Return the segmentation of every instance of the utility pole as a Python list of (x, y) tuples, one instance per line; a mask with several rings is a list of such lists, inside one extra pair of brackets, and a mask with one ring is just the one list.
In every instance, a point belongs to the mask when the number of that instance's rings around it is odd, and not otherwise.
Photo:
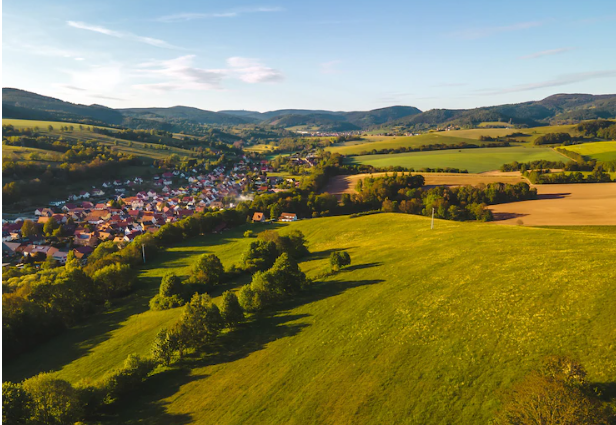
[(434, 212), (435, 210), (433, 206), (432, 211), (431, 227), (432, 230), (434, 227)]
[(143, 243), (142, 246), (142, 251), (144, 265), (146, 263), (145, 248)]

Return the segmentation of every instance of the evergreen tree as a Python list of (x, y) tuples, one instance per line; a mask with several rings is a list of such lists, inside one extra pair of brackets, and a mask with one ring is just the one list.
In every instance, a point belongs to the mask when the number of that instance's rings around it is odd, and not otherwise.
[(222, 304), (220, 309), (221, 315), (225, 323), (228, 327), (233, 329), (240, 323), (244, 320), (244, 314), (237, 297), (234, 292), (230, 291), (223, 292), (222, 300)]

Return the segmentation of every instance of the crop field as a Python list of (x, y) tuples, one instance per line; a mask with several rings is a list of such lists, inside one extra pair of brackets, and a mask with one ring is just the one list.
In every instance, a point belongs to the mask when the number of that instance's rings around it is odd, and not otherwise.
[(579, 144), (579, 145), (566, 146), (565, 149), (576, 152), (586, 157), (600, 161), (607, 161), (616, 160), (616, 141), (608, 141), (604, 142), (599, 142)]
[(524, 225), (536, 226), (559, 225), (616, 225), (616, 183), (581, 183), (577, 184), (548, 184), (535, 186), (538, 191), (539, 199), (535, 200), (495, 205), (490, 207), (496, 219), (495, 223), (513, 225), (519, 224), (520, 219)]
[[(410, 173), (413, 174), (419, 174), (424, 177), (426, 186), (437, 185), (453, 186), (486, 184), (499, 182), (504, 183), (515, 184), (521, 182), (528, 182), (528, 179), (522, 177), (519, 172), (503, 173), (500, 172), (491, 174), (441, 173)], [(348, 175), (341, 175), (332, 177), (323, 191), (335, 195), (341, 195), (344, 193), (356, 193), (355, 188), (358, 181), (370, 177), (378, 177), (386, 175), (392, 175), (392, 173), (381, 172), (379, 173)]]
[(416, 152), (395, 154), (372, 155), (349, 157), (348, 161), (353, 163), (366, 164), (378, 167), (398, 166), (417, 169), (426, 167), (430, 168), (447, 167), (465, 169), (472, 173), (478, 173), (498, 169), (501, 165), (515, 161), (524, 162), (539, 160), (566, 161), (564, 156), (549, 148), (508, 147), (500, 148), (485, 148)]
[[(317, 280), (303, 297), (258, 316), (237, 331), (221, 336), (221, 353), (190, 357), (184, 362), (159, 370), (110, 422), (124, 424), (216, 423), (221, 424), (379, 423), (464, 424), (488, 423), (499, 406), (499, 395), (536, 366), (544, 355), (565, 354), (579, 359), (588, 371), (588, 381), (612, 385), (616, 378), (613, 350), (616, 340), (613, 328), (616, 268), (609, 267), (616, 255), (616, 234), (581, 232), (437, 220), (433, 231), (428, 218), (399, 214), (381, 214), (352, 218), (346, 216), (306, 220), (280, 227), (300, 229), (306, 235), (312, 254), (300, 266), (312, 277), (326, 270), (330, 252), (348, 250), (354, 263), (345, 271)], [(183, 308), (154, 312), (147, 311), (147, 300), (156, 292), (161, 274), (170, 271), (186, 274), (188, 265), (202, 252), (218, 254), (226, 267), (238, 261), (249, 240), (240, 236), (251, 224), (220, 235), (196, 238), (154, 260), (142, 270), (143, 285), (135, 294), (106, 312), (5, 366), (5, 379), (18, 379), (49, 369), (72, 382), (98, 380), (107, 371), (120, 366), (128, 353), (148, 355), (156, 331), (177, 321)]]

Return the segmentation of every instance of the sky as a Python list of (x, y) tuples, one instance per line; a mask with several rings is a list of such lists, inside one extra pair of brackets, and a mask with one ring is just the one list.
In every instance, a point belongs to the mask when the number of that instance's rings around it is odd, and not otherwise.
[(2, 5), (2, 86), (22, 89), (76, 103), (105, 105), (113, 108), (188, 106), (209, 110), (241, 109), (263, 111), (288, 108), (339, 110), (367, 110), (396, 105), (415, 106), (422, 110), (437, 108), (465, 108), (538, 100), (557, 93), (616, 94), (616, 0), (499, 0), (363, 1), (359, 0), (317, 1), (266, 0), (262, 1), (167, 1), (117, 0), (93, 1), (5, 0)]

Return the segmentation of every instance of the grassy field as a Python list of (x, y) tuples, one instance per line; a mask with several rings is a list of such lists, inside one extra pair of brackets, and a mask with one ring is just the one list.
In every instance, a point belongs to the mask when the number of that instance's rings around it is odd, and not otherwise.
[[(17, 128), (30, 128), (39, 127), (39, 132), (60, 135), (65, 139), (70, 140), (95, 140), (102, 145), (111, 146), (115, 150), (150, 160), (157, 159), (163, 159), (174, 153), (183, 156), (191, 156), (191, 151), (175, 147), (169, 146), (169, 150), (162, 150), (145, 148), (144, 142), (134, 141), (130, 147), (130, 141), (92, 132), (87, 130), (88, 127), (107, 128), (105, 127), (83, 125), (83, 130), (78, 129), (80, 124), (76, 123), (10, 119), (2, 119), (3, 124), (10, 124)], [(69, 126), (73, 124), (74, 130), (71, 132), (60, 132), (60, 126)], [(50, 133), (48, 128), (51, 124), (54, 128)], [(116, 130), (108, 128), (110, 130)]]
[[(311, 277), (326, 269), (328, 253), (342, 248), (350, 253), (354, 264), (347, 270), (316, 283), (304, 297), (282, 306), (278, 311), (258, 317), (237, 332), (221, 337), (223, 353), (190, 358), (186, 364), (160, 371), (128, 402), (112, 423), (321, 424), (395, 424), (487, 423), (498, 407), (500, 393), (538, 364), (542, 355), (565, 354), (578, 358), (587, 368), (590, 382), (613, 384), (616, 380), (616, 365), (612, 360), (616, 338), (613, 328), (616, 269), (608, 266), (616, 254), (616, 234), (436, 221), (436, 228), (431, 232), (428, 218), (397, 214), (381, 214), (355, 218), (341, 217), (306, 220), (285, 226), (305, 232), (312, 255), (300, 265)], [(80, 328), (72, 330), (17, 361), (4, 365), (5, 379), (18, 379), (47, 369), (59, 370), (58, 375), (71, 381), (94, 380), (120, 365), (128, 353), (147, 355), (157, 329), (174, 323), (182, 309), (159, 312), (146, 311), (148, 298), (155, 293), (161, 274), (172, 269), (184, 275), (195, 256), (207, 251), (219, 255), (226, 266), (238, 261), (249, 240), (241, 237), (244, 227), (221, 235), (194, 239), (148, 265), (141, 273), (145, 284), (132, 298)]]
[(522, 133), (526, 135), (513, 137), (519, 146), (531, 146), (533, 141), (543, 134), (555, 132), (568, 132), (574, 135), (578, 135), (574, 125), (564, 125), (562, 126), (548, 126), (523, 129), (491, 128), (480, 128), (427, 133), (416, 136), (364, 136), (362, 140), (346, 142), (327, 148), (328, 151), (337, 152), (346, 155), (356, 155), (366, 151), (404, 147), (418, 147), (422, 145), (437, 144), (457, 144), (464, 142), (471, 144), (483, 144), (488, 142), (479, 142), (480, 136), (503, 137), (516, 133)]
[(432, 168), (441, 167), (448, 167), (466, 169), (471, 173), (476, 173), (499, 169), (501, 165), (515, 161), (522, 162), (541, 160), (566, 161), (565, 157), (548, 148), (506, 147), (501, 148), (487, 148), (418, 152), (394, 154), (357, 156), (348, 158), (350, 162), (370, 165), (377, 167), (399, 166), (417, 169), (428, 167)]
[(578, 153), (586, 157), (600, 161), (605, 161), (616, 160), (616, 141), (609, 141), (605, 142), (600, 142), (579, 144), (579, 145), (566, 146), (565, 149)]

